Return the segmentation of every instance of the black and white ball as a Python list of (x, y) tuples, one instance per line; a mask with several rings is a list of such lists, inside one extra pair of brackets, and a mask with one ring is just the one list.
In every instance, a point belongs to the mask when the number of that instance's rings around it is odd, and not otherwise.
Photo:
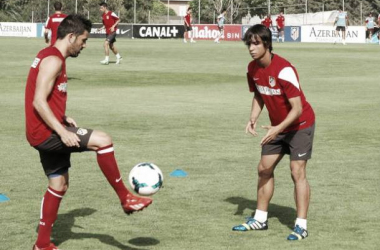
[(163, 182), (163, 176), (162, 172), (159, 167), (152, 163), (145, 162), (137, 164), (133, 167), (129, 174), (129, 182), (131, 186), (137, 194), (145, 196), (149, 196), (157, 193), (162, 186)]

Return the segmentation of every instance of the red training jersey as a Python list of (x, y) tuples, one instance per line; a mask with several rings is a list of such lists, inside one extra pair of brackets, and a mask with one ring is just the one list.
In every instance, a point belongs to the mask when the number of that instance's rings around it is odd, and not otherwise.
[(28, 77), (25, 92), (26, 136), (29, 143), (33, 146), (37, 146), (43, 142), (51, 135), (52, 131), (40, 116), (33, 106), (33, 102), (35, 94), (37, 77), (38, 77), (40, 64), (46, 57), (55, 56), (62, 60), (62, 65), (61, 74), (56, 79), (52, 91), (48, 97), (47, 101), (50, 108), (57, 119), (63, 124), (65, 115), (67, 96), (67, 81), (65, 59), (56, 47), (50, 46), (40, 51), (37, 55), (31, 66)]
[(286, 132), (304, 129), (314, 124), (315, 119), (315, 115), (311, 105), (307, 102), (300, 86), (297, 72), (293, 65), (278, 55), (273, 55), (271, 63), (267, 68), (261, 68), (254, 60), (249, 64), (247, 76), (250, 91), (255, 93), (255, 95), (260, 95), (268, 111), (272, 127), (275, 126), (285, 120), (291, 109), (291, 106), (288, 99), (300, 96), (303, 110), (301, 116), (297, 119), (287, 128), (283, 131)]
[(51, 40), (50, 45), (53, 46), (57, 38), (57, 34), (58, 28), (60, 24), (67, 15), (60, 13), (55, 13), (48, 18), (46, 22), (45, 29), (50, 29), (51, 31)]
[(191, 15), (189, 14), (187, 14), (184, 19), (185, 21), (185, 25), (190, 26), (191, 26)]
[(284, 29), (285, 23), (285, 17), (283, 15), (279, 15), (276, 20), (277, 24), (278, 27), (282, 29), (283, 27)]
[(268, 28), (272, 25), (272, 21), (271, 18), (266, 18), (260, 23), (262, 24)]
[[(106, 31), (107, 36), (108, 34), (112, 33), (110, 30), (113, 25), (119, 20), (118, 16), (113, 12), (111, 11), (106, 12), (108, 13), (103, 13), (102, 17), (102, 21), (104, 25), (106, 30)], [(113, 32), (115, 32), (117, 31), (117, 27), (116, 25)]]

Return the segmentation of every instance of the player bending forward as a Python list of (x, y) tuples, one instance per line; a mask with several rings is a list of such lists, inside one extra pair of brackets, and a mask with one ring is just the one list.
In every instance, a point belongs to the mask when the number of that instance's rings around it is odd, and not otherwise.
[(294, 195), (296, 203), (297, 215), (293, 232), (288, 236), (287, 240), (299, 240), (308, 237), (307, 224), (307, 213), (309, 205), (310, 189), (306, 176), (306, 164), (311, 157), (313, 140), (315, 115), (311, 106), (306, 100), (301, 88), (296, 70), (288, 61), (272, 52), (272, 35), (270, 30), (262, 25), (258, 24), (248, 29), (243, 40), (247, 46), (253, 61), (249, 63), (247, 76), (250, 91), (254, 93), (250, 118), (245, 131), (257, 136), (256, 128), (258, 119), (265, 104), (269, 114), (271, 125), (261, 127), (268, 131), (261, 141), (261, 159), (258, 165), (257, 209), (253, 218), (249, 218), (246, 222), (232, 228), (236, 231), (263, 230), (268, 229), (268, 206), (274, 192), (274, 170), (285, 154), (290, 154), (290, 166), (292, 179), (294, 183)]
[(72, 152), (95, 151), (99, 167), (119, 197), (124, 212), (128, 214), (141, 210), (152, 203), (151, 199), (134, 196), (124, 185), (115, 159), (112, 141), (109, 135), (101, 131), (78, 127), (74, 119), (67, 117), (65, 113), (67, 96), (67, 84), (66, 66), (65, 62), (68, 57), (77, 57), (85, 46), (92, 26), (90, 21), (78, 15), (70, 15), (63, 20), (58, 29), (57, 40), (54, 46), (45, 48), (38, 53), (30, 69), (27, 81), (25, 95), (26, 133), (28, 142), (39, 152), (41, 163), (48, 180), (48, 187), (42, 200), (38, 237), (32, 250), (55, 250), (59, 249), (50, 241), (51, 231), (57, 216), (60, 203), (68, 188), (69, 180), (70, 156)]

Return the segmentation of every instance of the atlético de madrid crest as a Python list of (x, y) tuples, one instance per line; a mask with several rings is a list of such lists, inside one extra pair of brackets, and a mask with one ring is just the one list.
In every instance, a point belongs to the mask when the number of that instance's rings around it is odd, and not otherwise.
[(276, 81), (274, 77), (269, 76), (269, 84), (272, 88), (273, 87), (276, 85)]

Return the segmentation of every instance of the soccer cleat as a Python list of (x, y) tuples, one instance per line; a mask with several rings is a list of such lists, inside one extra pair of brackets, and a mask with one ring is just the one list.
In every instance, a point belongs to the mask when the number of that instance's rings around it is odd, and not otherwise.
[(192, 43), (196, 43), (197, 42), (193, 40), (189, 41)]
[(53, 243), (49, 243), (51, 244), (47, 247), (45, 248), (38, 248), (35, 244), (32, 249), (33, 250), (59, 250)]
[(308, 232), (307, 230), (302, 228), (298, 225), (296, 225), (292, 233), (288, 236), (287, 240), (301, 240), (307, 237), (308, 237)]
[(234, 231), (242, 231), (259, 230), (267, 230), (268, 228), (268, 221), (266, 221), (263, 223), (260, 222), (251, 217), (247, 217), (247, 222), (240, 225), (236, 226), (231, 229)]
[(184, 43), (187, 43), (187, 40), (183, 40)]
[(125, 213), (128, 214), (130, 214), (136, 211), (140, 211), (149, 206), (153, 201), (152, 199), (144, 197), (136, 196), (130, 193), (128, 193), (124, 202), (121, 204)]
[(120, 57), (116, 59), (116, 64), (120, 64), (121, 63), (121, 59), (122, 61), (123, 59), (124, 58)]
[(107, 60), (103, 60), (99, 62), (103, 65), (108, 65), (109, 63), (109, 61)]

